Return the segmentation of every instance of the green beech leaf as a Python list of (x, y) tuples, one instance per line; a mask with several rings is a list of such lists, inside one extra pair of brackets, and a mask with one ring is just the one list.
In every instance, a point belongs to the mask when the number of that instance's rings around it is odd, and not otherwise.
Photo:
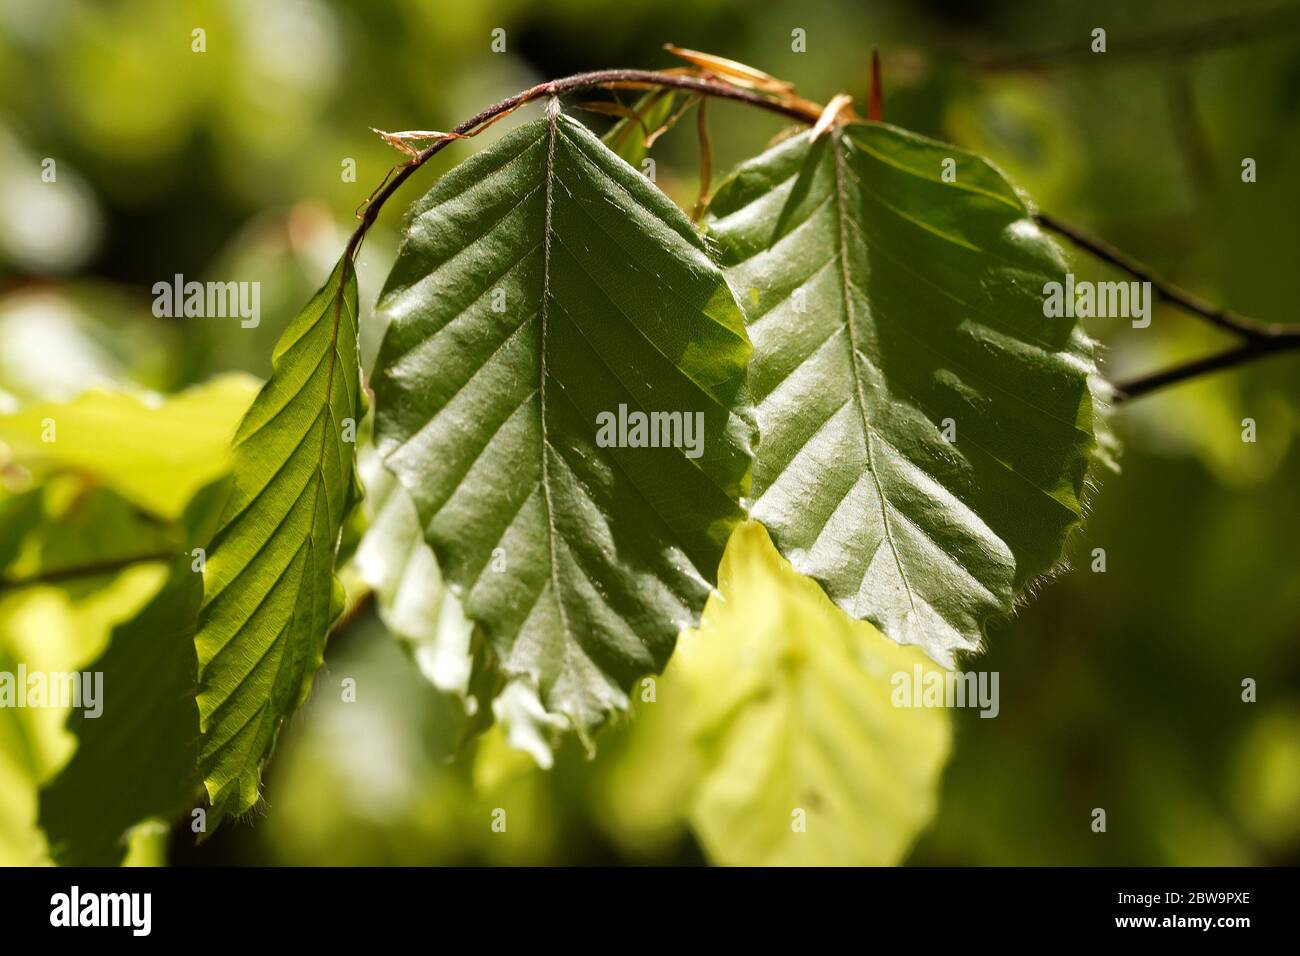
[(350, 261), (344, 258), (318, 293), (289, 325), (273, 352), (274, 371), (241, 422), (233, 443), (233, 487), (206, 562), (204, 601), (196, 641), (200, 672), (199, 704), (203, 735), (200, 764), (212, 808), (209, 829), (228, 811), (241, 812), (256, 803), (261, 767), (270, 753), (280, 724), (307, 696), (312, 676), (321, 663), (327, 632), (343, 606), (343, 593), (332, 572), (342, 528), (358, 496), (352, 441), (363, 407), (358, 359), (356, 282)]
[(32, 488), (14, 495), (0, 489), (0, 582), (4, 581), (4, 574), (9, 567), (20, 555), (23, 543), (28, 534), (39, 527), (45, 513), (43, 489)]
[[(193, 637), (204, 584), (188, 548), (173, 563), (161, 588), (135, 616), (113, 628), (106, 651), (85, 669), (103, 681), (99, 713), (88, 717), (85, 709), (72, 711), (66, 727), (79, 741), (70, 762), (41, 790), (39, 822), (46, 834), (52, 858), (60, 865), (111, 866), (124, 861), (132, 828), (150, 820), (166, 825), (189, 804), (199, 785), (196, 769), (199, 743), (199, 711), (195, 700), (197, 664)], [(197, 548), (207, 543), (229, 487), (221, 480), (201, 490), (187, 508), (185, 518), (187, 545)]]
[(533, 754), (538, 764), (548, 768), (554, 763), (549, 739), (568, 727), (564, 720), (546, 712), (533, 689), (521, 680), (501, 681), (485, 635), (466, 618), (463, 608), (444, 583), (435, 556), (425, 540), (416, 509), (408, 493), (383, 464), (374, 446), (366, 443), (358, 451), (358, 471), (366, 494), (362, 509), (370, 522), (351, 562), (359, 577), (375, 591), (380, 617), (391, 632), (406, 646), (424, 677), (439, 691), (458, 704), (446, 721), (455, 727), (449, 738), (462, 743), (499, 721), (512, 742)]
[(168, 518), (177, 518), (199, 488), (228, 471), (230, 438), (257, 390), (257, 379), (234, 372), (168, 396), (139, 391), (91, 390), (66, 403), (46, 402), (25, 406), (13, 414), (0, 415), (0, 465), (4, 464), (6, 445), (13, 458), (32, 471), (71, 470), (99, 477), (141, 508)]
[(470, 650), (472, 627), (458, 604), (445, 588), (434, 555), (424, 540), (411, 498), (384, 467), (376, 451), (370, 445), (359, 453), (358, 469), (366, 494), (364, 505), (370, 524), (352, 559), (361, 578), (375, 590), (382, 619), (392, 632), (409, 646), (422, 672), (438, 690), (464, 698), (469, 689), (471, 666)]
[(631, 109), (637, 118), (625, 116), (612, 126), (601, 141), (633, 167), (638, 167), (649, 152), (644, 141), (671, 117), (676, 98), (673, 90), (665, 89), (649, 90), (640, 97)]
[[(992, 166), (975, 156), (885, 125), (858, 123), (833, 131), (814, 144), (807, 133), (786, 141), (740, 167), (712, 200), (707, 229), (745, 306), (755, 352), (749, 379), (762, 437), (755, 463), (752, 515), (762, 521), (796, 569), (817, 579), (839, 605), (901, 643), (918, 644), (938, 662), (951, 665), (954, 652), (977, 649), (989, 618), (1009, 612), (1027, 583), (1059, 561), (1067, 534), (1081, 519), (1081, 498), (1095, 440), (1092, 345), (1072, 319), (1044, 317), (1043, 286), (1066, 272), (1058, 250), (1034, 225), (1021, 198)], [(942, 180), (945, 158), (955, 160), (956, 182)]]
[(491, 722), (491, 709), (486, 706), (495, 682), (484, 636), (476, 632), (455, 597), (446, 588), (434, 554), (425, 541), (416, 510), (407, 492), (385, 467), (374, 445), (364, 444), (358, 452), (358, 473), (365, 491), (364, 509), (369, 525), (351, 561), (359, 577), (375, 591), (380, 617), (391, 632), (406, 646), (423, 676), (440, 692), (456, 700), (463, 715), (460, 737), (468, 737)]
[(937, 807), (939, 776), (950, 749), (951, 719), (945, 708), (895, 707), (900, 674), (909, 680), (939, 671), (919, 650), (890, 643), (871, 624), (850, 621), (830, 603), (814, 582), (794, 572), (775, 550), (761, 525), (751, 522), (736, 530), (720, 571), (719, 596), (709, 603), (698, 631), (684, 635), (656, 707), (678, 707), (701, 774), (687, 805), (690, 822), (714, 862), (736, 865), (890, 865), (898, 863)]
[[(687, 219), (666, 197), (579, 124), (551, 109), (446, 175), (416, 207), (378, 308), (392, 318), (374, 375), (377, 445), (415, 503), (427, 539), (468, 617), (485, 627), (505, 678), (521, 678), (536, 688), (545, 707), (583, 732), (626, 704), (625, 688), (640, 674), (663, 667), (679, 630), (691, 623), (704, 604), (749, 478), (751, 424), (736, 402), (750, 348), (734, 296)], [(679, 413), (678, 421), (703, 419), (701, 454), (682, 447), (604, 447), (597, 442), (598, 416), (620, 412)]]
[[(103, 652), (114, 629), (133, 618), (156, 593), (166, 576), (166, 565), (155, 560), (109, 571), (0, 589), (0, 672), (14, 678), (21, 664), (29, 675), (89, 670)], [(65, 728), (70, 708), (62, 706), (15, 706), (11, 697), (0, 708), (0, 865), (16, 863), (34, 865), (49, 862), (46, 838), (38, 826), (39, 787), (53, 778), (75, 753), (76, 740)], [(77, 530), (86, 514), (78, 501), (62, 512), (45, 506), (41, 525), (27, 536), (25, 546), (35, 541), (53, 541)], [(91, 513), (126, 506), (119, 498), (114, 506), (106, 499), (91, 504)], [(104, 789), (87, 791), (95, 798), (106, 799)], [(97, 807), (95, 812), (109, 818), (115, 811)], [(193, 670), (189, 700), (193, 704)], [(184, 640), (192, 639), (192, 626)]]
[(96, 581), (119, 572), (123, 563), (171, 559), (184, 544), (174, 525), (142, 511), (111, 488), (99, 484), (94, 478), (62, 473), (12, 499), (0, 498), (0, 534), (11, 535), (0, 548), (0, 561), (6, 568), (0, 575), (0, 595), (34, 580), (71, 583), (79, 582), (92, 591)]

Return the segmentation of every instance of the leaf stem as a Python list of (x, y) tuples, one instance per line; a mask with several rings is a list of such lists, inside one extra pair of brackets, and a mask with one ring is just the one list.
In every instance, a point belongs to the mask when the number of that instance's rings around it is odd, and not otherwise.
[(698, 223), (704, 211), (710, 193), (712, 169), (712, 152), (708, 129), (707, 110), (707, 99), (701, 97), (697, 112), (697, 131), (700, 153), (699, 191), (691, 215), (691, 222)]

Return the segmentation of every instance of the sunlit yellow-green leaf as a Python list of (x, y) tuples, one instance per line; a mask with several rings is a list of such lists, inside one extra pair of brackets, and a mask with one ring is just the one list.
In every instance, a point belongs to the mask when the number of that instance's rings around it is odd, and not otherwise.
[(95, 389), (65, 404), (43, 403), (26, 406), (11, 415), (0, 415), (0, 465), (6, 454), (33, 471), (44, 469), (69, 469), (99, 477), (141, 508), (174, 519), (200, 487), (230, 470), (229, 446), (236, 427), (257, 390), (257, 380), (241, 374), (229, 374), (170, 396)]
[(319, 291), (287, 327), (274, 352), (274, 372), (241, 421), (234, 440), (232, 490), (206, 561), (203, 603), (195, 641), (199, 660), (199, 704), (203, 737), (199, 762), (212, 806), (210, 829), (228, 812), (243, 812), (258, 800), (260, 774), (283, 720), (303, 702), (322, 659), (327, 632), (344, 605), (344, 593), (333, 573), (343, 527), (359, 495), (355, 471), (355, 435), (364, 408), (359, 371), (356, 277), (346, 255)]
[[(141, 565), (114, 576), (50, 585), (25, 587), (0, 593), (0, 670), (15, 675), (21, 662), (29, 673), (70, 672), (85, 669), (103, 649), (113, 626), (132, 617), (157, 589), (166, 573), (161, 563)], [(75, 748), (75, 740), (64, 727), (69, 711), (66, 707), (0, 707), (0, 865), (19, 864), (33, 865), (49, 861), (45, 838), (37, 827), (38, 787), (68, 761)]]
[[(883, 865), (899, 863), (936, 808), (939, 776), (950, 750), (950, 715), (945, 709), (894, 707), (895, 675), (937, 670), (918, 649), (898, 646), (865, 622), (854, 622), (828, 600), (814, 581), (797, 574), (775, 550), (761, 525), (750, 521), (735, 531), (722, 563), (719, 590), (710, 600), (698, 630), (685, 632), (651, 703), (641, 703), (634, 735), (652, 737), (656, 746), (640, 753), (641, 768), (624, 768), (609, 794), (616, 799), (647, 788), (659, 795), (655, 827), (668, 827), (661, 807), (680, 807), (712, 861), (732, 865)], [(672, 760), (674, 772), (662, 770)]]

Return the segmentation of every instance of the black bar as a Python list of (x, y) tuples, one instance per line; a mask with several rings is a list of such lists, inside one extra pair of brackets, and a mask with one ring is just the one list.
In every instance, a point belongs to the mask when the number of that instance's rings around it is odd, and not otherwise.
[[(1297, 869), (1024, 869), (734, 870), (697, 868), (553, 869), (43, 869), (0, 870), (0, 909), (7, 940), (109, 937), (129, 945), (143, 938), (175, 943), (246, 945), (283, 937), (304, 945), (399, 939), (406, 934), (432, 945), (451, 945), (467, 936), (494, 944), (515, 933), (535, 944), (591, 948), (634, 937), (687, 940), (713, 936), (733, 942), (782, 930), (803, 935), (807, 942), (842, 937), (866, 948), (900, 934), (943, 947), (968, 942), (1109, 937), (1149, 940), (1204, 938), (1227, 944), (1260, 930), (1273, 937), (1293, 927)], [(112, 899), (102, 912), (120, 914), (118, 927), (52, 926), (68, 914), (74, 885), (83, 913), (102, 909), (99, 894), (149, 894), (149, 935), (135, 935), (130, 916), (143, 929), (143, 895), (133, 911)]]

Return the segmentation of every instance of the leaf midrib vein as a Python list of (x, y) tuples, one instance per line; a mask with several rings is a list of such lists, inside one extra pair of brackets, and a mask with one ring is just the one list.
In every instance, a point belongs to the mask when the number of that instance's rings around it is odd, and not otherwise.
[(835, 160), (835, 185), (842, 294), (849, 350), (849, 361), (864, 439), (867, 469), (871, 476), (879, 498), (884, 536), (888, 542), (912, 610), (917, 610), (909, 579), (903, 568), (900, 555), (890, 525), (889, 511), (884, 490), (874, 465), (872, 435), (867, 421), (866, 402), (858, 362), (859, 349), (856, 340), (853, 294), (848, 267), (848, 230), (844, 175), (844, 132), (836, 130), (832, 144)]
[(551, 447), (548, 433), (546, 391), (549, 324), (551, 249), (553, 210), (554, 159), (559, 113), (558, 99), (552, 98), (547, 104), (547, 151), (545, 167), (545, 193), (543, 227), (543, 281), (539, 336), (539, 382), (538, 393), (541, 442), (541, 482), (546, 512), (550, 558), (550, 583), (563, 632), (561, 643), (563, 659), (562, 672), (570, 669), (570, 645), (574, 640), (568, 620), (558, 576), (557, 528), (555, 522), (553, 501), (551, 493), (548, 458)]

